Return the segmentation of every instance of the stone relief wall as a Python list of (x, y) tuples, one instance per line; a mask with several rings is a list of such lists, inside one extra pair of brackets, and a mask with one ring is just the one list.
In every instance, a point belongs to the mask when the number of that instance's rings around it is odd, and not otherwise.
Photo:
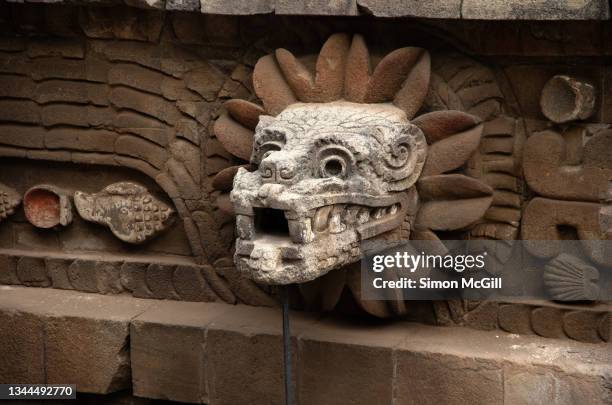
[[(244, 301), (255, 304), (272, 304), (272, 300), (249, 281), (221, 275), (233, 238), (233, 223), (211, 204), (209, 177), (227, 165), (230, 158), (208, 135), (207, 128), (223, 97), (247, 93), (240, 81), (246, 67), (235, 61), (235, 21), (213, 20), (227, 31), (226, 37), (214, 38), (215, 33), (182, 32), (196, 27), (188, 15), (174, 15), (174, 24), (165, 22), (162, 13), (134, 9), (10, 6), (5, 4), (6, 29), (19, 37), (4, 36), (2, 40), (2, 84), (0, 153), (3, 161), (3, 185), (24, 195), (29, 187), (46, 183), (60, 185), (68, 190), (75, 203), (73, 216), (107, 224), (108, 228), (84, 225), (82, 219), (59, 230), (32, 230), (32, 224), (17, 217), (18, 225), (3, 224), (3, 247), (29, 250), (33, 245), (19, 242), (31, 234), (42, 242), (30, 276), (13, 258), (30, 255), (35, 252), (9, 252), (2, 258), (8, 265), (3, 281), (109, 293), (130, 291), (136, 296), (230, 302)], [(144, 210), (149, 208), (145, 200), (163, 198), (149, 209), (159, 208), (161, 216), (172, 214), (176, 223), (147, 222), (143, 210), (143, 222), (139, 226), (135, 205), (127, 206), (124, 227), (134, 227), (133, 235), (85, 209), (108, 199), (108, 187), (126, 180), (132, 180), (154, 192), (150, 197), (139, 197), (132, 191), (113, 192), (120, 206), (140, 199)], [(139, 248), (122, 246), (107, 236), (91, 243), (92, 234), (114, 233), (121, 241), (142, 242), (136, 234), (138, 226), (142, 227), (141, 237), (149, 239), (167, 227), (172, 228)], [(210, 62), (191, 45), (207, 41), (220, 47), (218, 60)], [(47, 167), (35, 162), (70, 162), (54, 172), (55, 176), (40, 176), (37, 171)], [(137, 271), (121, 272), (126, 259), (139, 262)], [(75, 246), (76, 236), (69, 242), (64, 241), (70, 233), (87, 237), (79, 242), (90, 246)], [(61, 266), (49, 264), (49, 257), (62, 253)], [(14, 200), (8, 196), (3, 216), (13, 210)], [(170, 37), (160, 49), (155, 44), (161, 36)], [(106, 175), (109, 168), (125, 177)], [(88, 251), (113, 252), (101, 257)], [(111, 206), (100, 212), (107, 218)], [(32, 161), (32, 165), (23, 165), (23, 158)], [(84, 171), (90, 170), (90, 177), (78, 174)], [(128, 176), (124, 167), (134, 170)], [(52, 246), (58, 237), (61, 245)], [(75, 250), (80, 260), (74, 260)], [(24, 171), (12, 169), (17, 165)]]
[[(333, 82), (319, 76), (301, 79), (302, 68), (290, 53), (275, 55), (283, 59), (283, 74), (274, 76), (268, 71), (276, 69), (273, 61), (259, 80), (251, 74), (259, 58), (281, 47), (291, 49), (309, 71), (316, 63), (315, 57), (324, 41), (334, 32), (382, 32), (372, 40), (374, 76), (385, 54), (409, 43), (431, 51), (430, 79), (416, 87), (423, 102), (411, 107), (413, 116), (441, 113), (445, 119), (421, 122), (419, 126), (435, 151), (431, 137), (449, 122), (448, 135), (480, 127), (474, 143), (458, 142), (439, 149), (442, 155), (463, 147), (466, 155), (432, 174), (444, 173), (481, 184), (487, 204), (474, 220), (455, 228), (431, 223), (412, 231), (415, 238), (439, 237), (434, 232), (462, 229), (461, 237), (505, 240), (511, 253), (514, 239), (538, 239), (540, 229), (574, 229), (581, 239), (607, 239), (611, 139), (608, 134), (607, 67), (591, 63), (571, 66), (556, 61), (492, 58), (484, 63), (455, 52), (453, 48), (483, 55), (556, 56), (577, 51), (553, 24), (498, 24), (494, 30), (505, 30), (508, 44), (494, 46), (470, 35), (491, 23), (473, 24), (472, 32), (455, 23), (440, 28), (435, 21), (404, 29), (393, 23), (296, 19), (281, 21), (255, 16), (247, 22), (235, 18), (109, 7), (105, 8), (3, 5), (7, 15), (0, 44), (0, 161), (3, 204), (0, 208), (0, 282), (169, 299), (275, 305), (274, 289), (252, 282), (233, 267), (234, 213), (228, 193), (238, 168), (250, 168), (251, 136), (264, 109), (272, 116), (281, 112), (284, 96), (303, 101), (333, 101), (324, 91), (333, 91)], [(54, 182), (53, 177), (36, 177), (37, 169), (58, 164), (58, 185), (73, 192), (98, 193), (108, 186), (125, 181), (136, 182), (176, 213), (175, 224), (140, 247), (127, 247), (113, 238), (111, 229), (85, 222), (75, 210), (73, 222), (60, 230), (34, 230), (16, 205), (31, 186)], [(472, 301), (450, 302), (381, 308), (361, 301), (362, 310), (380, 316), (396, 314), (445, 325), (455, 324), (595, 342), (610, 340), (610, 309), (608, 304), (574, 306), (541, 302), (523, 305)], [(560, 73), (593, 84), (594, 102), (590, 116), (582, 111), (563, 123), (554, 122), (539, 101), (547, 80)], [(346, 274), (332, 272), (313, 285), (301, 287), (295, 298), (296, 307), (331, 309), (346, 298)], [(107, 241), (89, 249), (44, 244), (37, 253), (18, 241), (26, 235), (55, 240), (75, 227), (102, 234)], [(458, 206), (456, 195), (448, 191), (432, 193), (432, 200), (444, 207)], [(67, 175), (93, 166), (92, 177), (108, 171), (122, 174), (94, 180), (81, 175), (66, 183)], [(538, 256), (552, 259), (548, 273), (558, 270), (559, 252), (532, 252)], [(576, 259), (608, 266), (607, 258), (588, 253)], [(17, 183), (14, 166), (35, 180)], [(410, 68), (398, 74), (391, 68), (380, 76), (397, 74), (402, 83)], [(337, 47), (331, 46), (326, 57), (337, 57)], [(503, 266), (504, 254), (494, 258)]]

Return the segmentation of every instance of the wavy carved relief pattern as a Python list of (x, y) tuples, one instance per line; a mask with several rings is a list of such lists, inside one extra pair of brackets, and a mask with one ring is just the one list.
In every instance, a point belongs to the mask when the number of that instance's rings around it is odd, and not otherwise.
[[(160, 13), (129, 11), (126, 15), (103, 9), (81, 9), (66, 26), (67, 31), (76, 22), (89, 38), (70, 32), (67, 38), (45, 39), (18, 39), (12, 42), (0, 40), (0, 157), (67, 162), (77, 164), (132, 168), (153, 179), (171, 199), (188, 239), (193, 256), (198, 264), (214, 263), (230, 249), (233, 238), (233, 224), (211, 204), (210, 177), (231, 164), (231, 157), (215, 145), (216, 140), (208, 136), (207, 127), (222, 98), (249, 93), (240, 82), (249, 71), (244, 65), (231, 61), (223, 61), (215, 65), (177, 43), (164, 41), (160, 44), (141, 41), (158, 41), (162, 31), (173, 30), (173, 35), (189, 40), (190, 33), (180, 32), (180, 20), (174, 28), (165, 27)], [(214, 272), (209, 275), (224, 293), (216, 295), (229, 302), (242, 301), (269, 306), (269, 298), (257, 299), (258, 288), (230, 274), (227, 278)], [(245, 293), (231, 294), (232, 288), (254, 292), (253, 298)], [(106, 32), (100, 25), (106, 17)]]

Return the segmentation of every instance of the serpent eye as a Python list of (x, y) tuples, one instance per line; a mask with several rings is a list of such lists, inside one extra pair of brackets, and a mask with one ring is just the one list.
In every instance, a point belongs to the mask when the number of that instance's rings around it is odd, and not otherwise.
[(318, 155), (320, 176), (326, 178), (334, 177), (345, 178), (350, 175), (354, 161), (352, 153), (344, 147), (339, 145), (329, 145), (319, 150)]
[(338, 177), (342, 178), (346, 177), (347, 171), (347, 164), (344, 158), (340, 156), (328, 156), (321, 161), (321, 173), (322, 177)]

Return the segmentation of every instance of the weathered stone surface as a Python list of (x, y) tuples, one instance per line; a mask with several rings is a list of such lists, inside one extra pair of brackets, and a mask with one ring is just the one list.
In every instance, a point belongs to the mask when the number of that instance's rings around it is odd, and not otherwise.
[(556, 123), (561, 123), (589, 118), (593, 113), (595, 102), (595, 90), (593, 85), (587, 82), (581, 81), (569, 76), (563, 75), (556, 75), (547, 82), (542, 91), (540, 102), (543, 114), (552, 121)]
[(235, 121), (226, 114), (224, 114), (215, 122), (214, 129), (214, 133), (217, 138), (229, 152), (245, 160), (249, 160), (250, 159), (253, 146), (253, 132), (239, 123)]
[(71, 263), (68, 269), (68, 278), (71, 284), (76, 290), (90, 292), (98, 292), (98, 286), (95, 268), (97, 262), (89, 260), (80, 260), (78, 259)]
[(437, 18), (448, 18), (452, 19), (461, 17), (461, 6), (462, 2), (459, 0), (441, 1), (437, 0), (433, 1), (423, 2), (416, 0), (394, 0), (390, 1), (380, 0), (357, 0), (357, 4), (363, 14), (372, 14), (378, 17), (400, 17), (405, 16), (414, 17)]
[(191, 301), (214, 301), (218, 298), (211, 289), (204, 277), (202, 273), (202, 269), (198, 266), (177, 266), (172, 276), (172, 281), (176, 291), (182, 300)]
[(115, 145), (115, 149), (118, 153), (134, 157), (143, 161), (158, 169), (162, 168), (168, 157), (168, 154), (166, 150), (153, 143), (138, 137), (128, 135), (124, 135), (117, 138)]
[(184, 402), (197, 403), (208, 402), (206, 365), (207, 359), (204, 355), (206, 340), (205, 328), (214, 319), (220, 317), (231, 308), (225, 305), (186, 303), (164, 303), (163, 305), (155, 306), (133, 320), (131, 324), (130, 341), (132, 377), (134, 393), (138, 396)]
[[(561, 199), (569, 199), (583, 201), (598, 201), (605, 200), (609, 189), (609, 183), (612, 179), (612, 168), (608, 166), (609, 158), (604, 158), (612, 141), (612, 131), (605, 130), (598, 133), (585, 142), (584, 146), (568, 143), (561, 134), (551, 131), (540, 132), (532, 135), (526, 142), (523, 162), (525, 177), (530, 187), (543, 196)], [(583, 155), (579, 166), (568, 164), (563, 160), (572, 150)]]
[(0, 254), (0, 284), (5, 284), (9, 285), (21, 283), (17, 275), (16, 268), (17, 270), (17, 259), (15, 256), (4, 254)]
[(144, 263), (138, 263), (126, 262), (121, 266), (120, 273), (120, 279), (123, 287), (133, 293), (134, 297), (143, 298), (148, 298), (153, 296), (152, 292), (148, 288), (145, 280), (146, 276), (146, 270), (148, 265)]
[(21, 202), (21, 198), (17, 192), (13, 189), (1, 183), (0, 184), (0, 223), (9, 216), (15, 213), (16, 208)]
[(33, 101), (3, 99), (5, 100), (0, 100), (0, 120), (4, 121), (28, 124), (38, 124), (41, 120), (40, 109)]
[(517, 304), (503, 304), (499, 306), (498, 319), (500, 328), (508, 332), (520, 334), (528, 334), (532, 333), (531, 322), (531, 309), (529, 306)]
[[(42, 384), (46, 383), (45, 365), (44, 328), (43, 321), (35, 314), (15, 311), (12, 305), (7, 299), (0, 297), (0, 322), (2, 326), (0, 330), (0, 367), (0, 383)], [(3, 287), (0, 287), (0, 295), (4, 295)]]
[(475, 359), (463, 355), (451, 356), (438, 354), (406, 351), (398, 351), (398, 360), (397, 378), (398, 382), (396, 396), (401, 399), (396, 403), (403, 404), (417, 404), (427, 402), (439, 402), (447, 404), (463, 404), (467, 402), (475, 404), (486, 404), (501, 403), (503, 399), (503, 376), (501, 368), (498, 362), (479, 358)]
[[(0, 328), (1, 350), (9, 349), (2, 353), (3, 358), (16, 360), (7, 365), (11, 374), (0, 374), (0, 381), (8, 383), (17, 381), (56, 384), (69, 381), (77, 385), (78, 392), (106, 393), (127, 388), (130, 383), (129, 354), (127, 348), (130, 320), (146, 310), (153, 303), (122, 297), (109, 297), (57, 290), (2, 287), (0, 295), (0, 316), (6, 326), (16, 322), (11, 328)], [(0, 362), (0, 370), (4, 371), (5, 362)]]
[(21, 284), (28, 286), (42, 287), (46, 287), (50, 285), (50, 281), (47, 274), (44, 260), (42, 258), (22, 257), (18, 261), (16, 271)]
[(126, 301), (118, 297), (108, 297), (98, 296), (94, 298), (76, 295), (56, 307), (60, 314), (55, 314), (48, 321), (46, 329), (46, 370), (48, 383), (60, 383), (64, 381), (73, 381), (81, 392), (107, 393), (127, 388), (130, 384), (130, 365), (128, 341), (130, 320), (145, 310), (150, 303)]
[[(13, 327), (0, 329), (0, 351), (7, 358), (28, 355), (30, 368), (0, 363), (0, 371), (20, 376), (20, 381), (57, 383), (70, 380), (76, 383), (79, 391), (105, 393), (130, 384), (126, 368), (132, 368), (134, 388), (137, 395), (199, 403), (283, 403), (281, 321), (279, 309), (110, 297), (61, 290), (0, 287), (0, 319), (19, 318), (8, 321)], [(501, 403), (503, 398), (515, 404), (530, 398), (552, 398), (552, 403), (607, 403), (610, 397), (606, 378), (612, 372), (608, 345), (597, 345), (496, 332), (486, 332), (454, 327), (434, 327), (404, 322), (388, 325), (341, 321), (333, 318), (318, 322), (302, 313), (291, 313), (295, 375), (298, 381), (296, 399), (300, 403), (337, 403), (339, 398), (350, 399), (351, 403), (421, 403), (432, 400), (442, 403)], [(127, 364), (128, 323), (132, 362)], [(0, 382), (11, 381), (0, 372)], [(236, 390), (236, 381), (241, 381), (241, 389)]]
[(66, 289), (74, 289), (70, 281), (68, 274), (68, 264), (66, 260), (60, 259), (50, 258), (46, 258), (45, 262), (48, 275), (51, 280), (51, 284), (53, 288)]
[(200, 0), (166, 0), (166, 10), (189, 11), (195, 11), (200, 9)]
[(488, 185), (473, 178), (457, 174), (426, 176), (418, 180), (417, 187), (422, 203), (417, 215), (414, 227), (420, 229), (443, 230), (460, 229), (465, 228), (480, 219), (491, 204), (493, 191)]
[(338, 0), (332, 1), (318, 0), (298, 1), (298, 2), (291, 0), (275, 0), (275, 12), (280, 15), (284, 14), (295, 15), (342, 15), (351, 16), (358, 15), (358, 9), (355, 0)]
[(555, 2), (543, 1), (526, 2), (518, 0), (497, 0), (484, 2), (481, 0), (466, 0), (462, 2), (461, 13), (462, 18), (466, 19), (501, 20), (507, 19), (514, 20), (559, 20), (572, 19), (581, 20), (606, 19), (610, 16), (608, 2), (600, 0), (592, 0), (570, 1), (566, 0)]
[(44, 145), (45, 130), (41, 127), (27, 127), (15, 125), (3, 124), (0, 127), (2, 134), (0, 138), (0, 143), (6, 145), (28, 148), (42, 148)]
[[(394, 388), (395, 374), (393, 352), (404, 340), (404, 334), (400, 331), (403, 326), (397, 325), (367, 330), (362, 329), (355, 325), (346, 324), (337, 319), (318, 323), (315, 328), (308, 328), (300, 337), (297, 372), (299, 377), (298, 396), (302, 404), (336, 404), (340, 398), (347, 403), (356, 404), (391, 403), (397, 398)], [(357, 370), (369, 370), (365, 373), (355, 372)]]
[[(210, 324), (207, 331), (205, 353), (208, 388), (208, 397), (206, 402), (221, 404), (258, 403), (281, 404), (283, 400), (282, 362), (283, 356), (281, 335), (282, 325), (279, 311), (275, 309), (240, 306), (234, 315), (220, 317)], [(297, 313), (291, 319), (291, 332), (297, 335), (313, 324), (313, 319)], [(294, 358), (294, 370), (297, 350), (297, 343), (295, 337), (292, 342)], [(244, 387), (251, 387), (251, 389), (236, 390), (235, 381), (241, 381)]]
[(238, 4), (234, 4), (224, 0), (201, 0), (201, 12), (213, 14), (238, 15), (264, 14), (273, 12), (275, 1), (273, 0), (254, 0), (246, 2), (242, 2)]

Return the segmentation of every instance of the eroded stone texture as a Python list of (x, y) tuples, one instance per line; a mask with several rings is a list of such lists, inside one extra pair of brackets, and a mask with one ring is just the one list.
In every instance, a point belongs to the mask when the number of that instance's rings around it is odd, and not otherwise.
[(563, 75), (557, 75), (550, 79), (543, 88), (540, 100), (540, 104), (543, 113), (547, 118), (556, 123), (561, 123), (589, 118), (593, 113), (595, 102), (595, 91), (592, 84), (578, 80), (572, 77)]
[[(526, 208), (523, 222), (522, 235), (528, 250), (537, 257), (552, 258), (563, 252), (563, 239), (578, 239), (584, 241), (581, 245), (587, 255), (598, 264), (609, 265), (612, 259), (604, 248), (608, 240), (609, 231), (608, 224), (600, 221), (601, 204), (588, 202), (555, 200), (538, 197), (531, 200)], [(537, 241), (547, 241), (547, 243), (541, 243)]]
[(174, 211), (171, 207), (150, 194), (145, 187), (135, 183), (123, 182), (110, 185), (98, 193), (92, 194), (77, 191), (74, 196), (75, 204), (80, 216), (87, 220), (108, 226), (116, 237), (128, 243), (142, 243), (150, 239), (167, 228), (171, 222)]
[[(536, 133), (529, 137), (525, 145), (523, 164), (525, 177), (530, 187), (543, 196), (565, 200), (594, 201), (601, 201), (607, 198), (612, 177), (612, 168), (610, 164), (609, 152), (612, 145), (612, 131), (604, 130), (584, 140), (584, 144), (569, 143), (561, 134), (553, 131), (545, 131)], [(577, 164), (567, 164), (566, 159), (572, 153), (582, 157)]]
[(21, 203), (21, 199), (15, 190), (5, 185), (0, 183), (0, 222), (15, 212), (15, 208)]
[(203, 329), (214, 319), (223, 315), (230, 307), (219, 305), (207, 305), (191, 303), (176, 303), (177, 305), (166, 304), (158, 308), (154, 307), (138, 317), (131, 323), (130, 340), (132, 377), (135, 394), (143, 397), (193, 403), (207, 402), (206, 372), (204, 352), (206, 345), (206, 337)]

